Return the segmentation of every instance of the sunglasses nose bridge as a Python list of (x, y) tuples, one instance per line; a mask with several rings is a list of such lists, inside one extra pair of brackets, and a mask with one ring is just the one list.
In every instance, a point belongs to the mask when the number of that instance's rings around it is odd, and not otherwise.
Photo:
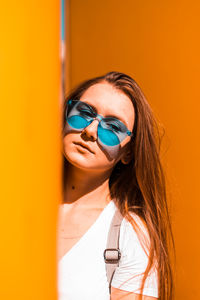
[(102, 116), (97, 114), (95, 118), (94, 119), (94, 120), (98, 120), (99, 122), (104, 118)]
[(99, 124), (103, 118), (101, 115), (95, 115), (97, 116), (93, 118), (92, 121), (90, 125), (94, 122), (93, 121), (97, 120), (98, 122), (98, 126)]
[(91, 123), (90, 124), (90, 125), (93, 124), (93, 121), (97, 120), (98, 122), (97, 128), (98, 127), (100, 122), (101, 122), (102, 118), (100, 115), (95, 115), (97, 116), (93, 118)]

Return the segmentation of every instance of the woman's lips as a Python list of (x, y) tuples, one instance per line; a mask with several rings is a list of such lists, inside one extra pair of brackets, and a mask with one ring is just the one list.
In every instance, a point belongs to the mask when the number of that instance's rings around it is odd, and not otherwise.
[(74, 142), (74, 144), (80, 146), (82, 148), (83, 148), (92, 153), (94, 153), (90, 148), (82, 143)]

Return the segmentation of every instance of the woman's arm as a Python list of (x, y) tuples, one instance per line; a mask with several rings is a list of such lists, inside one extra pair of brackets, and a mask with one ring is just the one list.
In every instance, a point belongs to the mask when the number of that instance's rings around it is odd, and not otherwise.
[[(131, 292), (121, 290), (117, 288), (115, 288), (111, 286), (111, 298), (109, 299), (114, 300), (139, 300), (139, 294), (138, 294)], [(143, 295), (142, 298), (142, 300), (150, 300), (159, 299), (157, 298)]]

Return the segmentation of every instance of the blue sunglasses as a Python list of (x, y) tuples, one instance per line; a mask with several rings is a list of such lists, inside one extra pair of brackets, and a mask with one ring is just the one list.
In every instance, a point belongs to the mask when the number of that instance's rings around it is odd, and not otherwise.
[(81, 131), (93, 122), (93, 120), (98, 120), (99, 122), (97, 130), (98, 138), (100, 142), (107, 146), (114, 146), (118, 145), (125, 139), (127, 135), (131, 137), (134, 134), (129, 130), (127, 129), (126, 125), (116, 118), (112, 117), (103, 117), (95, 112), (93, 108), (88, 104), (80, 100), (71, 99), (67, 101), (66, 118), (67, 123), (75, 130)]

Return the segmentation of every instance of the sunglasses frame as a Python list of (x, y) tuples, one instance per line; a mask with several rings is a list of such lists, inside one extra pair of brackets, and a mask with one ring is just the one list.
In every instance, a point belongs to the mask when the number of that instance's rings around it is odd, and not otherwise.
[[(73, 109), (73, 102), (78, 103), (78, 102), (83, 103), (87, 106), (89, 106), (91, 110), (95, 117), (91, 117), (92, 121), (96, 119), (100, 122), (105, 119), (104, 117), (96, 113), (92, 107), (87, 103), (78, 99), (70, 99), (67, 101), (66, 114), (66, 121), (68, 116), (68, 115), (70, 111), (69, 110), (70, 106), (72, 105), (71, 109)], [(125, 130), (126, 131), (120, 131), (119, 130), (120, 134), (125, 134), (131, 137), (133, 136), (133, 134), (122, 121), (116, 118), (112, 118), (120, 122), (123, 126)], [(110, 130), (116, 135), (119, 136), (113, 130), (109, 129)], [(83, 128), (83, 129), (90, 125), (88, 124), (87, 126)], [(121, 144), (121, 141), (120, 142)]]

